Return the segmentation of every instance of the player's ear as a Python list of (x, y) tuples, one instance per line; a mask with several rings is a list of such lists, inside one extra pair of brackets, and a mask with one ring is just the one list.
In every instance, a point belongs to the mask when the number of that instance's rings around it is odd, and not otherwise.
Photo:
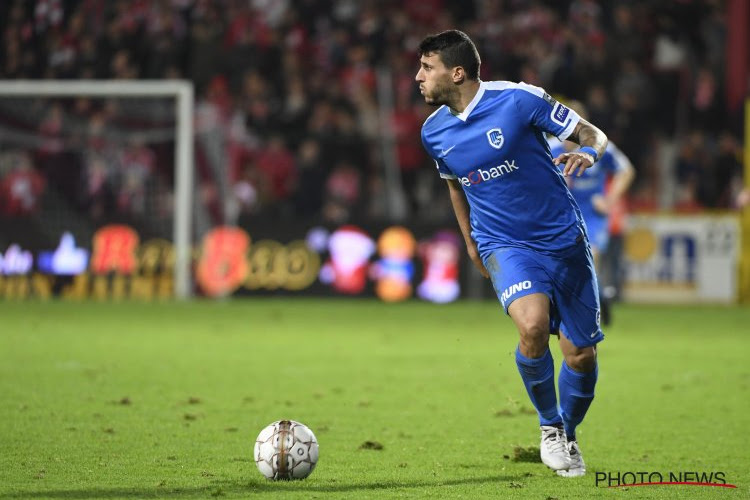
[(463, 82), (464, 81), (466, 76), (464, 68), (461, 66), (457, 66), (453, 68), (452, 73), (452, 78), (454, 82), (454, 83), (458, 84)]

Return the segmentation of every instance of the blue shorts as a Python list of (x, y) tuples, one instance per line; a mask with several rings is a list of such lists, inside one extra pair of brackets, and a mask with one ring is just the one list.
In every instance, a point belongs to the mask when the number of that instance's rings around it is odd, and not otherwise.
[(555, 335), (561, 331), (578, 349), (598, 344), (604, 337), (600, 325), (600, 308), (597, 283), (592, 256), (585, 239), (572, 248), (555, 256), (538, 253), (532, 250), (514, 247), (504, 247), (490, 253), (484, 261), (497, 295), (507, 314), (509, 305), (516, 299), (534, 293), (544, 293), (550, 298), (550, 332)]

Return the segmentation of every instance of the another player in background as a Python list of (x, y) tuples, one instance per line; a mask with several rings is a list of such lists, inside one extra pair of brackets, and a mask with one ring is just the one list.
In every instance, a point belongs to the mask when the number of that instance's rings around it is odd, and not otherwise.
[[(447, 181), (450, 198), (471, 259), (482, 275), (491, 279), (500, 302), (517, 327), (520, 339), (515, 355), (517, 366), (528, 394), (540, 417), (542, 461), (562, 476), (582, 476), (586, 471), (575, 433), (593, 400), (597, 374), (596, 346), (604, 337), (599, 324), (599, 307), (596, 276), (583, 218), (562, 176), (581, 174), (605, 153), (607, 138), (603, 132), (535, 86), (504, 81), (482, 82), (479, 77), (480, 57), (471, 39), (461, 31), (451, 30), (424, 38), (419, 47), (420, 68), (415, 78), (427, 103), (439, 107), (422, 125), (422, 143), (435, 162), (440, 176)], [(553, 358), (549, 349), (550, 334), (559, 334), (564, 359), (559, 377), (560, 406), (558, 410)], [(544, 133), (581, 143), (581, 148), (552, 158)]]
[[(604, 153), (597, 162), (578, 177), (566, 177), (566, 182), (580, 209), (586, 224), (597, 275), (602, 276), (602, 260), (609, 243), (609, 216), (615, 209), (634, 180), (635, 172), (630, 160), (610, 141)], [(568, 140), (561, 141), (551, 137), (550, 142), (552, 156), (555, 157), (563, 153), (576, 150), (578, 145)], [(599, 297), (601, 309), (601, 318), (604, 325), (609, 325), (611, 320), (610, 300), (602, 290), (602, 282), (599, 280)], [(588, 116), (583, 104), (577, 101), (568, 102), (568, 107), (576, 112), (584, 119)]]

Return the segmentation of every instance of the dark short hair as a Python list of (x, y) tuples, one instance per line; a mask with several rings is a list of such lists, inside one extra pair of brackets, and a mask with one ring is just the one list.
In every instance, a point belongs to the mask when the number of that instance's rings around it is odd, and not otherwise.
[(479, 69), (481, 62), (480, 56), (472, 40), (464, 32), (457, 30), (448, 30), (438, 34), (430, 35), (423, 39), (419, 46), (419, 56), (426, 54), (437, 53), (445, 66), (450, 68), (458, 66), (463, 67), (469, 79), (475, 80), (479, 80)]

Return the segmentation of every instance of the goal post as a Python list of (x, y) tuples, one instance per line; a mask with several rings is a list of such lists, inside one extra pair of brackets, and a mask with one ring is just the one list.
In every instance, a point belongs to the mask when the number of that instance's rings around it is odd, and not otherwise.
[(175, 149), (173, 242), (175, 250), (174, 289), (177, 298), (184, 299), (192, 296), (191, 262), (192, 236), (192, 217), (194, 161), (193, 128), (194, 102), (194, 90), (192, 82), (181, 80), (136, 81), (118, 80), (49, 80), (45, 81), (29, 80), (0, 80), (0, 98), (17, 97), (73, 97), (128, 98), (137, 97), (174, 98), (176, 113)]

